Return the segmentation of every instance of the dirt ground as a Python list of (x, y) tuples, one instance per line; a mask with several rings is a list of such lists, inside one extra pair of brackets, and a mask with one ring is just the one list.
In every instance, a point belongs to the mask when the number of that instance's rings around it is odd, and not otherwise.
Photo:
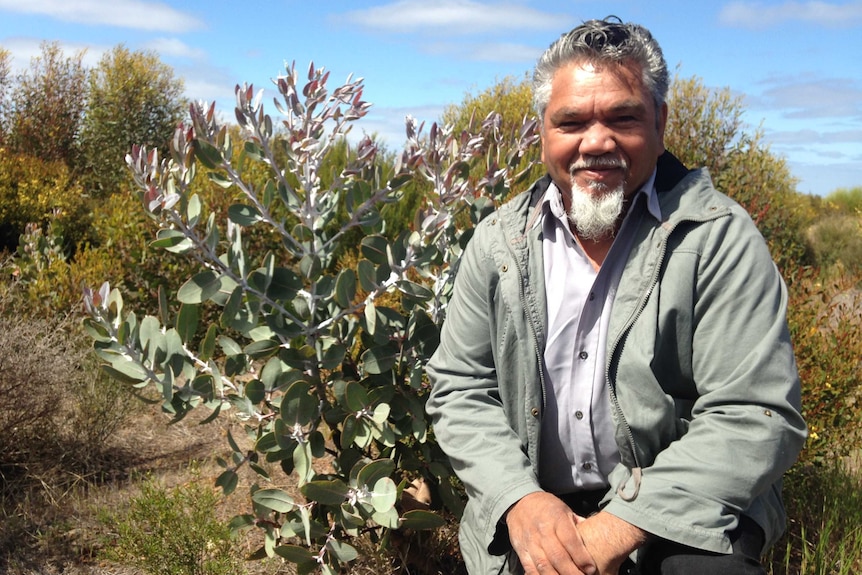
[[(223, 415), (213, 422), (201, 426), (200, 421), (209, 414), (206, 409), (195, 409), (182, 421), (171, 425), (159, 406), (140, 403), (118, 431), (101, 448), (101, 456), (104, 460), (92, 475), (73, 480), (60, 491), (45, 483), (40, 495), (42, 509), (34, 509), (33, 500), (17, 501), (19, 515), (31, 523), (29, 541), (18, 543), (15, 535), (0, 536), (0, 573), (10, 575), (143, 575), (143, 572), (131, 567), (113, 564), (99, 557), (109, 528), (99, 519), (100, 513), (121, 509), (139, 494), (142, 480), (153, 480), (166, 488), (172, 488), (194, 480), (213, 487), (214, 491), (221, 492), (213, 483), (222, 470), (215, 462), (216, 455), (226, 458), (229, 452), (226, 434), (229, 428), (237, 440), (242, 442), (243, 430), (231, 417)], [(217, 515), (226, 521), (232, 516), (250, 511), (249, 485), (241, 483), (232, 495), (220, 499)], [(245, 573), (252, 575), (295, 573), (291, 565), (275, 560), (245, 562)], [(237, 543), (246, 555), (261, 544), (252, 532)], [(7, 508), (8, 500), (4, 502), (4, 520), (0, 532), (12, 530), (16, 512)]]

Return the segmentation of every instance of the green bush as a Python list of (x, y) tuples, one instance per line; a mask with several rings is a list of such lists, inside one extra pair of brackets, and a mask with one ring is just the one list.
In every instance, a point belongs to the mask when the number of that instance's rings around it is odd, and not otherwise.
[(15, 250), (27, 225), (33, 223), (44, 230), (51, 222), (57, 235), (63, 238), (63, 250), (69, 254), (77, 243), (88, 239), (90, 231), (89, 202), (78, 185), (73, 180), (66, 165), (60, 161), (46, 162), (28, 155), (12, 154), (0, 147), (0, 249)]
[[(522, 154), (536, 137), (530, 124), (510, 137), (501, 133), (494, 115), (462, 132), (434, 124), (425, 135), (412, 120), (407, 123), (408, 144), (392, 165), (383, 159), (375, 142), (367, 136), (345, 154), (346, 166), (325, 179), (325, 166), (353, 123), (367, 112), (360, 80), (328, 91), (326, 72), (311, 66), (304, 87), (292, 65), (278, 81), (282, 130), (263, 110), (251, 86), (237, 87), (239, 132), (221, 124), (213, 107), (192, 106), (192, 126), (181, 126), (173, 139), (170, 160), (161, 160), (156, 151), (135, 147), (129, 159), (145, 212), (159, 224), (154, 246), (190, 258), (196, 271), (175, 291), (177, 304), (165, 296), (156, 316), (127, 312), (121, 292), (107, 285), (86, 292), (87, 328), (109, 374), (136, 387), (153, 383), (163, 396), (163, 409), (180, 419), (193, 407), (232, 413), (245, 425), (251, 448), (228, 437), (232, 454), (217, 482), (228, 494), (236, 488), (241, 468), (254, 474), (251, 511), (234, 519), (235, 528), (259, 527), (266, 541), (258, 555), (284, 557), (304, 573), (319, 568), (334, 574), (359, 556), (351, 541), (359, 536), (385, 547), (393, 530), (401, 534), (439, 526), (461, 513), (462, 501), (447, 460), (430, 436), (424, 408), (428, 387), (423, 368), (436, 347), (460, 252), (470, 235), (470, 227), (492, 209), (519, 180)], [(385, 234), (382, 209), (401, 200), (403, 188), (418, 179), (430, 186), (414, 228)], [(227, 191), (215, 203), (231, 202), (225, 210), (207, 208), (200, 177)], [(355, 258), (348, 257), (341, 245), (356, 229), (362, 232)], [(408, 484), (428, 486), (431, 497), (417, 508)], [(301, 493), (286, 492), (278, 475), (290, 474)], [(476, 165), (483, 166), (480, 177), (470, 176)]]
[(130, 501), (128, 509), (121, 511), (107, 511), (101, 515), (101, 521), (112, 534), (106, 542), (104, 557), (115, 562), (138, 567), (153, 575), (237, 575), (243, 572), (242, 563), (234, 547), (229, 528), (215, 513), (220, 498), (212, 489), (193, 482), (171, 489), (165, 489), (152, 480), (145, 480), (141, 486), (141, 494)]
[(824, 271), (800, 270), (790, 282), (790, 298), (788, 320), (802, 383), (803, 414), (809, 426), (809, 439), (802, 456), (803, 460), (825, 461), (848, 453), (862, 445), (862, 344), (862, 276), (847, 273), (839, 267)]
[(807, 238), (815, 260), (819, 266), (828, 267), (839, 263), (850, 272), (862, 272), (862, 214), (835, 213), (830, 209), (808, 229)]
[(853, 188), (840, 188), (835, 190), (826, 196), (825, 200), (830, 204), (834, 206), (841, 212), (847, 214), (862, 215), (862, 186), (858, 186)]

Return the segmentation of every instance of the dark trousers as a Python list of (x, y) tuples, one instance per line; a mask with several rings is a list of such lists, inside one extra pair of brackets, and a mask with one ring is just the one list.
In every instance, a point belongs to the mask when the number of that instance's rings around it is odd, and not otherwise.
[[(738, 526), (730, 535), (733, 550), (731, 554), (718, 554), (690, 547), (664, 539), (654, 539), (638, 553), (638, 565), (628, 560), (620, 570), (620, 575), (764, 575), (765, 571), (760, 562), (760, 555), (764, 542), (764, 533), (755, 521), (742, 514)], [(605, 492), (584, 492), (560, 496), (576, 514), (586, 517), (598, 511), (598, 505)]]

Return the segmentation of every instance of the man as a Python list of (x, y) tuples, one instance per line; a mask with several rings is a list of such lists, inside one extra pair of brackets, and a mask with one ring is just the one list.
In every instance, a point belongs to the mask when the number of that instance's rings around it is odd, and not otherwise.
[(785, 518), (780, 498), (780, 477), (795, 460), (807, 434), (800, 412), (799, 383), (785, 319), (787, 291), (754, 224), (740, 207), (714, 189), (706, 171), (689, 171), (664, 149), (668, 71), (659, 45), (643, 27), (611, 19), (585, 22), (555, 42), (538, 61), (534, 76), (534, 100), (542, 121), (542, 159), (549, 174), (480, 223), (462, 259), (438, 350), (427, 369), (434, 386), (427, 406), (439, 442), (466, 488), (468, 499), (460, 530), (461, 550), (470, 573), (657, 573), (764, 573), (758, 558), (782, 534)]

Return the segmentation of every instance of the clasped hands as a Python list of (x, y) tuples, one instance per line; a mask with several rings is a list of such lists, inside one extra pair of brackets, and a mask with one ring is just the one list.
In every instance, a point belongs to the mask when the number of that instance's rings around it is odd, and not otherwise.
[(561, 499), (547, 492), (534, 492), (524, 497), (511, 507), (506, 516), (506, 520), (510, 541), (527, 575), (541, 574), (578, 575), (616, 575), (627, 556), (646, 541), (646, 532), (606, 512), (601, 512), (589, 518), (577, 516)]

